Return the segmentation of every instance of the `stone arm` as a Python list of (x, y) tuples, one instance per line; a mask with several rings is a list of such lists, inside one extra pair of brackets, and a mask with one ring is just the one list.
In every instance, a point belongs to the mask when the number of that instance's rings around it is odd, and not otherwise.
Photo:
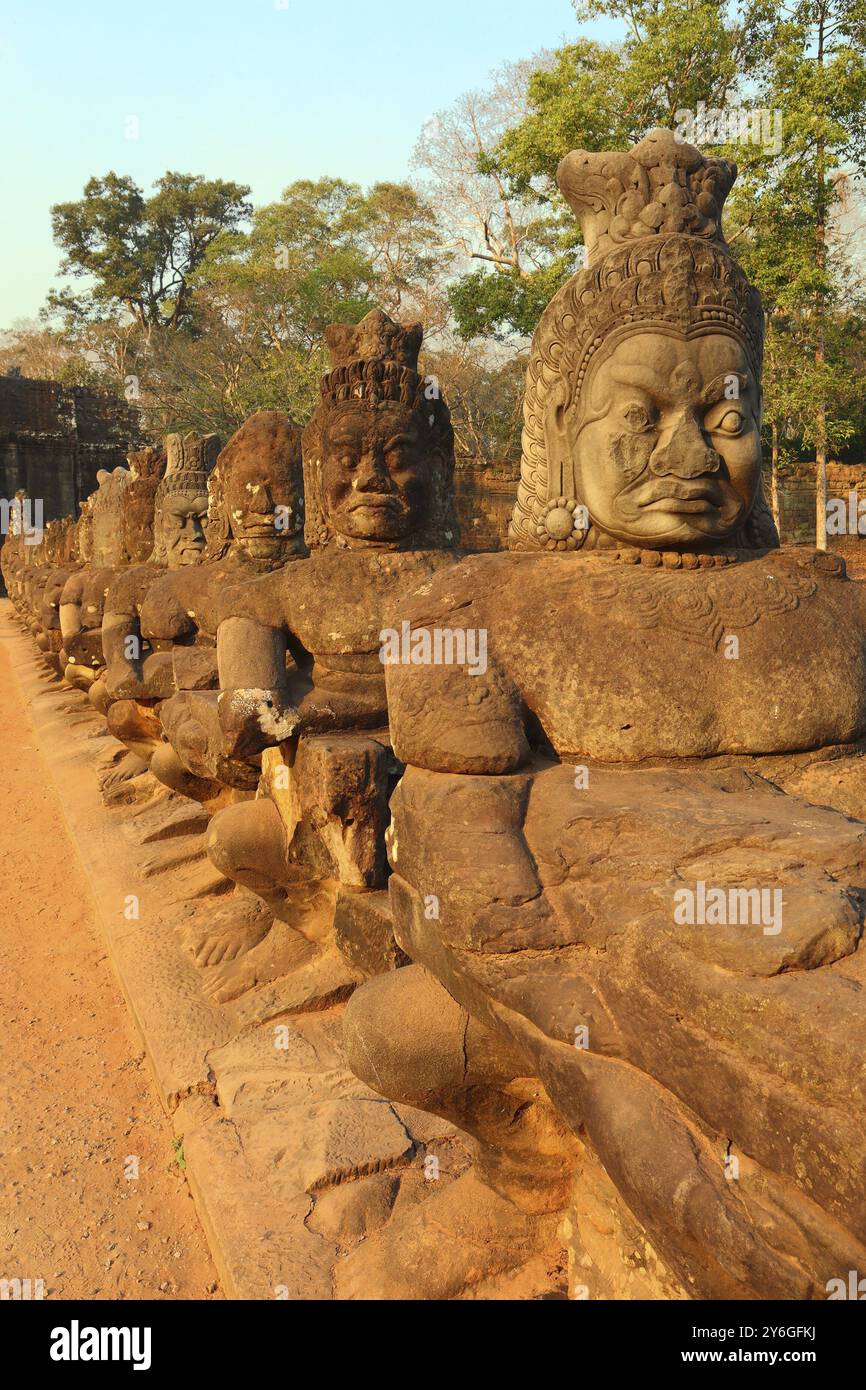
[(525, 712), (521, 694), (488, 647), (488, 614), (478, 595), (478, 583), (472, 567), (464, 563), (438, 573), (433, 580), (404, 598), (380, 635), (380, 657), (385, 669), (388, 711), (394, 755), (405, 764), (432, 771), (471, 774), (504, 774), (516, 771), (529, 761), (530, 749), (525, 730)]
[(288, 628), (276, 617), (283, 604), (277, 575), (269, 575), (226, 594), (219, 611), (217, 636), (218, 690), (184, 691), (162, 707), (161, 716), (166, 735), (184, 765), (197, 775), (216, 777), (237, 786), (231, 770), (256, 762), (263, 749), (289, 739), (298, 726), (298, 715), (289, 689), (287, 668)]
[[(866, 1233), (863, 1186), (864, 1015), (853, 984), (863, 976), (860, 914), (849, 893), (863, 872), (863, 824), (789, 796), (746, 770), (592, 769), (590, 784), (577, 790), (569, 767), (553, 765), (526, 777), (457, 777), (408, 768), (392, 800), (390, 896), (398, 945), (475, 1018), (525, 1051), (527, 1074), (538, 1076), (567, 1127), (586, 1141), (667, 1269), (697, 1298), (817, 1298)], [(727, 929), (694, 907), (698, 879), (725, 886)], [(742, 884), (772, 883), (779, 902), (739, 913)], [(415, 1017), (413, 1026), (423, 1037), (426, 1019)]]
[(171, 651), (152, 653), (142, 634), (140, 599), (146, 591), (146, 575), (136, 571), (130, 571), (117, 580), (111, 587), (106, 599), (102, 628), (103, 653), (106, 666), (105, 687), (110, 700), (168, 698), (173, 692)]
[(217, 636), (217, 654), (220, 692), (218, 706), (223, 756), (248, 759), (291, 737), (299, 726), (299, 716), (290, 692), (288, 663), (290, 622), (290, 581), (296, 579), (291, 565), (288, 570), (265, 575), (226, 594), (220, 606)]

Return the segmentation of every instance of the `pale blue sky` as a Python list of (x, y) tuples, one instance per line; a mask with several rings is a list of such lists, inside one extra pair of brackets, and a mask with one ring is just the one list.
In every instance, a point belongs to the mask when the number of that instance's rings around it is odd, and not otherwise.
[[(425, 120), (469, 88), (481, 87), (496, 66), (573, 39), (579, 31), (569, 0), (355, 0), (45, 0), (0, 0), (0, 98), (3, 138), (0, 147), (4, 214), (0, 222), (0, 328), (36, 314), (55, 278), (59, 257), (51, 239), (49, 205), (80, 196), (87, 178), (113, 170), (130, 175), (146, 190), (168, 168), (251, 184), (254, 203), (270, 202), (293, 179), (331, 174), (364, 183), (406, 177), (415, 140)], [(128, 117), (139, 120), (139, 139), (126, 138)]]

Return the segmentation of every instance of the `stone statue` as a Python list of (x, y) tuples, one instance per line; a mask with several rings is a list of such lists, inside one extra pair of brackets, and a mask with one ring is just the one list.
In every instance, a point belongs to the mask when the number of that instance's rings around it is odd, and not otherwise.
[(60, 675), (64, 674), (64, 663), (62, 657), (62, 636), (60, 618), (60, 603), (63, 590), (70, 576), (81, 568), (78, 539), (79, 523), (71, 516), (60, 521), (55, 544), (54, 564), (50, 566), (42, 590), (42, 599), (39, 621), (41, 631), (37, 641), (45, 656), (50, 668)]
[(0, 550), (0, 571), (17, 620), (21, 621), (20, 598), (21, 572), (25, 561), (23, 528), (22, 523), (26, 494), (23, 489), (18, 490), (9, 504), (6, 530)]
[(157, 492), (167, 464), (166, 454), (162, 448), (147, 447), (128, 454), (129, 478), (123, 494), (119, 520), (123, 563), (115, 568), (89, 575), (85, 589), (72, 588), (64, 592), (64, 603), (69, 602), (75, 606), (61, 615), (70, 630), (68, 676), (75, 684), (77, 676), (95, 708), (105, 715), (111, 701), (105, 689), (102, 632), (105, 604), (109, 589), (123, 573), (148, 561), (154, 546), (154, 512)]
[[(453, 437), (449, 412), (436, 387), (417, 372), (422, 325), (402, 326), (375, 309), (356, 327), (341, 325), (326, 330), (333, 365), (322, 381), (320, 403), (303, 437), (308, 559), (243, 586), (223, 600), (218, 636), (220, 690), (210, 695), (180, 697), (164, 710), (164, 722), (178, 756), (197, 776), (229, 776), (227, 766), (246, 765), (260, 781), (258, 797), (222, 809), (210, 825), (209, 854), (220, 871), (262, 897), (268, 913), (211, 923), (193, 946), (200, 964), (222, 965), (214, 987), (233, 993), (282, 969), (298, 932), (309, 941), (331, 940), (338, 896), (346, 899), (346, 932), (363, 938), (365, 911), (389, 939), (380, 917), (386, 874), (384, 843), (388, 799), (397, 774), (388, 737), (381, 634), (398, 599), (451, 563), (456, 531), (452, 502)], [(274, 917), (283, 929), (259, 946)], [(241, 967), (229, 963), (256, 946)]]
[[(277, 570), (305, 552), (303, 537), (303, 481), (300, 428), (282, 411), (260, 411), (249, 418), (229, 440), (208, 477), (207, 549), (202, 564), (169, 569), (149, 587), (139, 615), (142, 637), (165, 664), (161, 675), (151, 674), (151, 693), (172, 697), (176, 692), (206, 690), (218, 686), (216, 651), (217, 615), (221, 602), (228, 602), (235, 587)], [(211, 804), (224, 795), (219, 779), (193, 779), (165, 739), (155, 747), (149, 768), (159, 779), (176, 790)], [(235, 768), (235, 779), (249, 770)]]
[(23, 561), (19, 573), (18, 590), (23, 621), (34, 637), (39, 633), (37, 593), (41, 594), (41, 588), (47, 577), (47, 569), (56, 531), (56, 521), (49, 521), (44, 524), (40, 537), (31, 544), (25, 536), (21, 548)]
[(84, 691), (89, 690), (102, 668), (101, 629), (105, 595), (112, 580), (128, 560), (123, 538), (123, 518), (130, 484), (135, 476), (135, 454), (129, 454), (129, 468), (118, 468), (110, 472), (101, 469), (97, 476), (98, 489), (89, 500), (91, 541), (88, 563), (69, 576), (61, 591), (59, 605), (59, 623), (66, 660), (63, 673), (69, 683)]
[[(823, 1298), (827, 1279), (866, 1260), (864, 1017), (857, 1000), (866, 971), (862, 939), (864, 826), (833, 810), (832, 784), (857, 773), (866, 720), (866, 604), (838, 558), (817, 551), (780, 549), (762, 496), (760, 438), (762, 318), (758, 296), (730, 257), (720, 214), (736, 168), (656, 130), (626, 154), (570, 153), (559, 166), (559, 185), (582, 224), (589, 262), (556, 295), (540, 320), (528, 362), (523, 461), (508, 553), (474, 556), (438, 574), (400, 608), (405, 640), (386, 666), (393, 751), (408, 766), (391, 803), (390, 892), (396, 940), (414, 964), (364, 983), (349, 1002), (344, 1029), (352, 1069), (379, 1093), (452, 1119), (476, 1140), (475, 1168), (404, 1219), (369, 1239), (337, 1268), (337, 1296), (445, 1298), (525, 1259), (566, 1232), (575, 1297)], [(438, 663), (423, 656), (445, 630), (487, 661)]]
[(171, 693), (171, 652), (152, 647), (142, 626), (141, 611), (151, 586), (166, 572), (200, 564), (205, 555), (205, 526), (208, 505), (207, 480), (219, 448), (219, 438), (192, 433), (169, 435), (166, 439), (166, 468), (154, 495), (153, 548), (148, 559), (124, 571), (111, 585), (106, 596), (102, 628), (103, 655), (106, 669), (94, 702), (105, 711), (110, 731), (147, 765), (162, 740), (156, 703)]

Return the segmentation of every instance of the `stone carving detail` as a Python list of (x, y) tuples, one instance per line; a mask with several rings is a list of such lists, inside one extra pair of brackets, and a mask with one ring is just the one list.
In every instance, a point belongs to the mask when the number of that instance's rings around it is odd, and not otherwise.
[[(525, 451), (509, 552), (458, 557), (452, 498), (453, 437), (446, 402), (418, 367), (422, 331), (377, 311), (326, 333), (332, 359), (314, 416), (303, 433), (280, 411), (253, 415), (214, 461), (214, 437), (170, 436), (166, 469), (154, 450), (130, 455), (130, 471), (106, 476), (77, 523), (50, 523), (41, 546), (6, 545), (1, 560), (17, 613), (50, 664), (60, 661), (55, 598), (68, 653), (92, 674), (89, 699), (127, 750), (109, 752), (102, 787), (124, 816), (124, 845), (140, 846), (144, 879), (159, 875), (167, 915), (147, 935), (119, 929), (128, 961), (159, 954), (144, 1014), (164, 1028), (166, 979), (182, 1001), (183, 1027), (156, 1048), (180, 1108), (196, 1106), (235, 1136), (266, 1213), (292, 1211), (301, 1286), (345, 1298), (538, 1297), (566, 1253), (571, 1289), (606, 1298), (821, 1298), (839, 1272), (866, 1268), (863, 885), (866, 880), (866, 593), (836, 556), (779, 547), (760, 492), (760, 303), (724, 245), (720, 215), (736, 170), (656, 131), (627, 154), (571, 154), (560, 165), (560, 188), (583, 223), (590, 263), (557, 294), (538, 325), (527, 378)], [(416, 1159), (429, 1136), (453, 1146), (448, 1181), (423, 1186)], [(194, 959), (206, 999), (192, 999), (187, 958), (164, 973), (166, 942)], [(107, 669), (76, 646), (92, 607)], [(202, 1049), (190, 1063), (186, 1017)], [(275, 1058), (275, 1022), (289, 1055)], [(62, 625), (77, 603), (79, 629)]]
[[(207, 549), (202, 564), (171, 569), (152, 583), (139, 613), (142, 638), (159, 657), (152, 658), (151, 694), (169, 698), (177, 692), (211, 689), (218, 687), (216, 648), (218, 610), (235, 586), (274, 571), (303, 554), (303, 507), (300, 429), (282, 412), (264, 411), (253, 415), (231, 438), (208, 477)], [(190, 779), (189, 772), (169, 744), (161, 739), (150, 762), (150, 771), (173, 789), (214, 805), (224, 794), (218, 778), (239, 780), (245, 770), (220, 761), (216, 767), (217, 780)]]
[[(68, 578), (61, 592), (59, 604), (59, 622), (63, 643), (63, 674), (70, 683), (83, 690), (88, 690), (99, 677), (102, 667), (101, 632), (105, 597), (112, 579), (128, 564), (129, 556), (125, 542), (124, 528), (127, 506), (131, 498), (130, 488), (135, 477), (134, 467), (116, 469), (109, 473), (103, 470), (97, 475), (98, 489), (89, 499), (90, 551), (87, 564)], [(128, 455), (128, 462), (131, 466), (136, 455)]]
[[(308, 546), (313, 550), (332, 544), (353, 548), (404, 545), (409, 540), (418, 549), (454, 544), (458, 533), (453, 503), (453, 433), (449, 413), (435, 383), (420, 376), (416, 367), (423, 334), (422, 325), (399, 326), (380, 310), (372, 310), (358, 326), (334, 325), (325, 330), (333, 365), (321, 382), (319, 406), (303, 437)], [(394, 465), (400, 452), (409, 468), (414, 454), (424, 459), (424, 465), (403, 493), (378, 500), (373, 517), (341, 472), (337, 457), (341, 440), (351, 453), (370, 449), (392, 454)]]
[[(144, 562), (130, 567), (113, 580), (106, 595), (101, 637), (106, 674), (89, 691), (94, 705), (106, 714), (110, 730), (147, 768), (161, 739), (154, 701), (171, 693), (171, 653), (153, 649), (142, 630), (141, 613), (151, 587), (163, 573), (197, 565), (204, 559), (206, 540), (204, 525), (207, 513), (207, 479), (219, 448), (218, 437), (190, 432), (185, 435), (173, 434), (166, 438), (166, 467), (155, 489), (151, 553)], [(150, 480), (154, 479), (153, 459), (146, 463)], [(146, 538), (141, 534), (141, 550)]]
[[(759, 296), (728, 255), (721, 231), (721, 206), (737, 172), (727, 161), (706, 159), (668, 131), (655, 131), (626, 155), (571, 153), (557, 170), (560, 187), (582, 223), (589, 261), (552, 299), (534, 335), (527, 374), (521, 479), (509, 536), (514, 547), (556, 549), (586, 541), (589, 546), (677, 540), (676, 548), (696, 549), (721, 542), (766, 548), (778, 543), (761, 490), (760, 475), (743, 446), (759, 424), (763, 318)], [(665, 398), (668, 374), (662, 361), (657, 381), (645, 381), (640, 370), (662, 338), (697, 342), (707, 334), (732, 340), (726, 360), (710, 345), (706, 364), (692, 359), (685, 379)], [(707, 500), (704, 516), (689, 526), (662, 527), (667, 515), (650, 489), (689, 453), (689, 475), (708, 478), (704, 493), (693, 487), (693, 501)], [(564, 516), (576, 504), (587, 505), (592, 523), (584, 532), (563, 532)], [(598, 468), (598, 453), (612, 456), (609, 470)], [(623, 514), (622, 493), (630, 494), (630, 514)], [(627, 343), (638, 343), (637, 355), (629, 361)], [(657, 508), (653, 526), (647, 521), (649, 507)], [(672, 377), (682, 365), (673, 356)], [(603, 479), (593, 488), (591, 473)], [(737, 389), (733, 402), (724, 392)]]
[[(716, 651), (724, 636), (755, 624), (762, 618), (790, 611), (815, 595), (818, 586), (804, 564), (792, 573), (778, 564), (756, 574), (747, 565), (741, 568), (733, 579), (719, 588), (710, 575), (694, 569), (681, 575), (671, 573), (653, 574), (639, 568), (620, 569), (586, 576), (587, 602), (602, 614), (610, 606), (637, 628), (658, 629), (668, 636), (705, 645)], [(842, 564), (839, 575), (845, 576)]]
[(257, 797), (227, 807), (213, 817), (208, 851), (217, 869), (261, 898), (268, 914), (232, 907), (203, 925), (192, 945), (198, 961), (217, 965), (210, 987), (226, 998), (285, 971), (305, 940), (332, 952), (335, 919), (345, 939), (355, 937), (359, 958), (365, 956), (365, 932), (381, 940), (380, 960), (396, 958), (383, 894), (387, 882), (384, 843), (389, 797), (399, 771), (390, 750), (380, 632), (400, 597), (452, 561), (449, 550), (456, 533), (450, 485), (454, 459), (451, 424), (445, 400), (429, 391), (416, 367), (422, 327), (399, 325), (376, 309), (355, 327), (338, 324), (326, 332), (333, 364), (323, 381), (319, 406), (303, 437), (308, 558), (226, 594), (221, 602), (218, 647), (220, 692), (179, 695), (163, 709), (163, 724), (179, 760), (194, 776), (227, 778), (240, 791), (261, 774)]
[[(560, 187), (583, 221), (590, 265), (559, 292), (540, 321), (528, 368), (523, 465), (510, 553), (470, 557), (434, 578), (400, 607), (409, 645), (424, 628), (486, 634), (487, 669), (395, 661), (386, 668), (393, 751), (407, 767), (391, 802), (389, 893), (396, 943), (413, 964), (362, 984), (346, 1007), (345, 1038), (352, 1070), (385, 1097), (431, 1110), (472, 1136), (474, 1167), (443, 1192), (354, 1251), (337, 1272), (338, 1296), (448, 1298), (544, 1249), (552, 1228), (566, 1231), (573, 1282), (594, 1297), (822, 1298), (828, 1277), (866, 1254), (866, 1211), (849, 1178), (862, 1170), (863, 1026), (846, 1011), (863, 964), (864, 803), (855, 822), (827, 808), (829, 779), (811, 779), (810, 764), (835, 750), (840, 784), (858, 775), (866, 726), (866, 599), (835, 557), (779, 550), (760, 493), (760, 316), (758, 298), (724, 248), (719, 214), (735, 170), (657, 131), (627, 155), (569, 155), (560, 167)], [(775, 884), (780, 914), (732, 928), (674, 916), (678, 889), (719, 884), (722, 895)], [(814, 785), (816, 805), (783, 789)], [(825, 1019), (847, 1016), (831, 1043)], [(573, 524), (581, 506), (590, 518), (582, 536)]]

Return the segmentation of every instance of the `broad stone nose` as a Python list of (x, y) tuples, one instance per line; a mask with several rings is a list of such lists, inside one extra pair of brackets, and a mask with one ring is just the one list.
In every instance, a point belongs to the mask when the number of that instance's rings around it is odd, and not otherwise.
[(674, 475), (681, 478), (693, 478), (718, 472), (722, 463), (721, 457), (707, 442), (693, 413), (687, 410), (680, 416), (667, 442), (653, 451), (649, 463), (650, 471), (659, 476)]
[(385, 464), (383, 452), (379, 449), (375, 449), (364, 454), (359, 464), (353, 484), (356, 491), (365, 491), (386, 492), (392, 490), (392, 482), (390, 474)]

